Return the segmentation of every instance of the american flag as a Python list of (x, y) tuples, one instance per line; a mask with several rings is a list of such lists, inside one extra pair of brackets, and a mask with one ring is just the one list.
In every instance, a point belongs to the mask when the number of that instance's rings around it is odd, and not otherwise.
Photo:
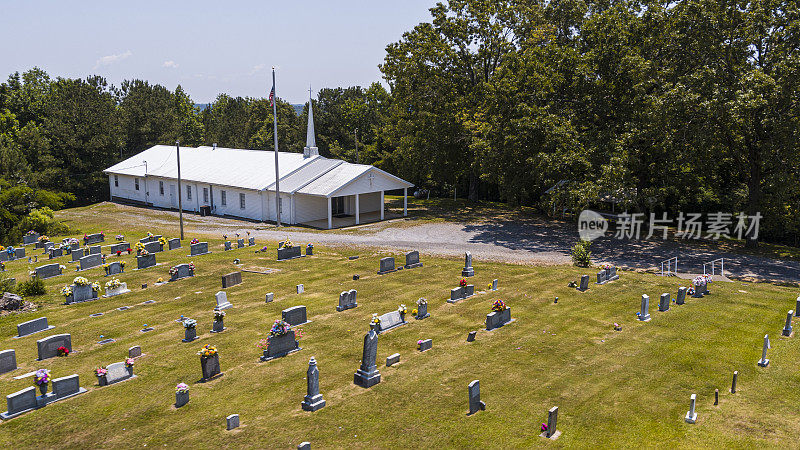
[(269, 96), (270, 106), (274, 106), (274, 98), (275, 90), (274, 85), (272, 88)]

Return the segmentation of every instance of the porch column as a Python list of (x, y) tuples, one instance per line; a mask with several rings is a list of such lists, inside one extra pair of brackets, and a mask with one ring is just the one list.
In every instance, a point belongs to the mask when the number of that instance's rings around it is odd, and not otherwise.
[(380, 220), (383, 221), (384, 219), (385, 200), (384, 199), (384, 191), (381, 191), (380, 208)]
[(407, 216), (407, 199), (408, 201), (407, 192), (407, 188), (405, 188), (403, 189), (404, 195), (404, 206), (403, 215), (404, 217)]
[(332, 201), (331, 197), (327, 197), (327, 211), (328, 225), (328, 229), (332, 229)]
[(357, 192), (355, 195), (355, 224), (358, 225), (360, 224), (360, 210), (359, 199), (359, 195)]

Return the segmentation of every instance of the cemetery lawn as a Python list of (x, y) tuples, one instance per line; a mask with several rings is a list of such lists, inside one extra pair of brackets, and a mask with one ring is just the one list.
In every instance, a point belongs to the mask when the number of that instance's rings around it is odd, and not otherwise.
[[(460, 279), (464, 259), (421, 256), (424, 267), (377, 276), (378, 258), (392, 254), (376, 249), (315, 246), (315, 256), (277, 263), (274, 242), (256, 241), (272, 250), (255, 254), (251, 248), (222, 252), (222, 239), (208, 240), (213, 254), (189, 258), (189, 234), (180, 249), (157, 254), (158, 266), (135, 272), (135, 256), (123, 256), (127, 271), (117, 277), (134, 292), (65, 307), (58, 291), (76, 275), (68, 257), (56, 259), (69, 268), (64, 275), (46, 281), (47, 295), (33, 299), (39, 311), (0, 316), (0, 350), (15, 348), (19, 369), (0, 376), (3, 396), (32, 385), (32, 379), (13, 380), (13, 376), (48, 367), (55, 378), (77, 373), (88, 392), (0, 424), (0, 443), (9, 448), (168, 447), (201, 448), (235, 447), (292, 448), (306, 440), (315, 448), (353, 447), (358, 448), (511, 448), (552, 445), (560, 447), (786, 447), (800, 435), (800, 388), (800, 337), (780, 337), (787, 310), (793, 309), (797, 290), (769, 284), (713, 283), (710, 296), (657, 312), (661, 292), (676, 293), (682, 280), (622, 271), (618, 281), (580, 293), (566, 284), (596, 270), (563, 266), (538, 267), (474, 261), (476, 291), (484, 291), (493, 278), (498, 278), (500, 289), (451, 304), (445, 301)], [(378, 356), (381, 383), (367, 390), (352, 384), (371, 316), (395, 310), (401, 302), (411, 311), (419, 297), (428, 298), (430, 318), (409, 323), (379, 337)], [(255, 346), (285, 308), (306, 304), (310, 323), (302, 326), (301, 351), (266, 363), (259, 362), (260, 350)], [(135, 216), (75, 215), (69, 210), (58, 213), (83, 233), (105, 231), (107, 246), (119, 233), (133, 243), (150, 231), (175, 238), (178, 227), (140, 222)], [(226, 289), (233, 308), (226, 310), (224, 333), (211, 334), (215, 293), (221, 289), (221, 275), (235, 271), (234, 257), (247, 266), (280, 269), (269, 275), (243, 273), (243, 284)], [(145, 355), (135, 361), (137, 378), (100, 388), (92, 370), (125, 359), (129, 346), (140, 345)], [(301, 411), (308, 359), (317, 359), (326, 407), (313, 413)], [(36, 362), (36, 340), (59, 333), (71, 333), (74, 352), (67, 357)], [(202, 384), (198, 350), (207, 343), (218, 347), (223, 376)], [(503, 299), (511, 308), (514, 323), (490, 332), (482, 331), (493, 299)], [(167, 279), (170, 266), (193, 260), (197, 276), (154, 288), (157, 277)], [(15, 340), (16, 324), (43, 316), (57, 328)], [(479, 378), (486, 410), (467, 417), (467, 384)], [(551, 406), (558, 406), (560, 438), (552, 443), (538, 436)], [(197, 341), (183, 344), (183, 326), (175, 321), (181, 314), (198, 320)], [(335, 312), (340, 291), (358, 289), (358, 308)], [(190, 385), (190, 403), (175, 410), (174, 386), (181, 381)], [(24, 280), (35, 264), (17, 261), (7, 263), (8, 275)], [(642, 293), (651, 296), (650, 323), (636, 321)], [(769, 368), (757, 367), (763, 336), (770, 334)], [(697, 393), (697, 424), (684, 423), (691, 393)], [(226, 432), (225, 416), (239, 413), (242, 427)], [(102, 267), (79, 273), (104, 285)], [(433, 338), (433, 348), (423, 354), (416, 350), (417, 340)], [(401, 364), (385, 368), (386, 356), (400, 352)], [(737, 394), (729, 393), (732, 371), (739, 370)], [(480, 330), (474, 343), (465, 342), (470, 330)], [(263, 303), (266, 292), (275, 292), (275, 302)], [(714, 389), (720, 390), (720, 404), (713, 407)], [(100, 346), (101, 335), (117, 341)], [(306, 285), (304, 294), (294, 293), (298, 283)], [(144, 323), (155, 330), (141, 334)], [(404, 255), (394, 252), (400, 266)], [(614, 321), (623, 331), (613, 332)]]

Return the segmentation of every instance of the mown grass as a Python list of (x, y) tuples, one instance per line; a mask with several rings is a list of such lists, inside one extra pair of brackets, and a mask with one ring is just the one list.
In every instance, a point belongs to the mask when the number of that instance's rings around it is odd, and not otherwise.
[[(800, 344), (796, 338), (779, 338), (787, 310), (794, 307), (795, 290), (772, 285), (736, 282), (712, 284), (712, 295), (659, 314), (656, 303), (661, 292), (676, 292), (679, 280), (623, 271), (619, 281), (581, 293), (566, 285), (591, 270), (568, 267), (535, 267), (474, 261), (476, 276), (471, 280), (481, 291), (495, 277), (501, 288), (452, 305), (444, 301), (459, 280), (463, 260), (421, 256), (425, 267), (377, 276), (378, 259), (390, 253), (377, 249), (316, 246), (314, 257), (276, 263), (274, 252), (254, 254), (251, 249), (222, 252), (221, 239), (209, 239), (214, 254), (188, 258), (188, 234), (183, 249), (157, 254), (159, 266), (136, 272), (134, 256), (124, 256), (128, 269), (120, 277), (134, 292), (116, 297), (64, 307), (57, 291), (74, 277), (73, 272), (47, 281), (48, 295), (35, 299), (40, 311), (0, 317), (0, 349), (15, 348), (20, 369), (0, 376), (3, 395), (31, 386), (31, 379), (15, 380), (11, 377), (40, 368), (50, 368), (54, 377), (78, 373), (89, 392), (0, 424), (0, 443), (17, 448), (48, 447), (238, 447), (291, 448), (308, 439), (315, 448), (557, 447), (788, 447), (800, 433), (798, 371)], [(419, 296), (428, 298), (431, 318), (410, 323), (379, 337), (378, 359), (383, 382), (367, 390), (352, 384), (371, 314), (392, 311), (402, 302), (411, 309)], [(260, 363), (256, 344), (284, 308), (306, 304), (311, 323), (305, 325), (300, 352), (266, 363)], [(150, 231), (172, 237), (178, 232), (174, 224), (139, 223), (135, 217), (104, 215), (101, 210), (89, 208), (59, 214), (84, 232), (104, 231), (110, 240), (120, 231), (133, 241)], [(226, 290), (234, 308), (227, 310), (225, 333), (211, 334), (212, 311), (222, 275), (235, 270), (234, 257), (249, 265), (281, 269), (270, 275), (243, 273), (244, 283)], [(101, 389), (92, 373), (95, 367), (123, 360), (132, 345), (140, 345), (146, 355), (136, 361), (137, 378)], [(326, 407), (312, 414), (301, 410), (307, 365), (311, 355), (318, 361)], [(491, 332), (479, 331), (476, 342), (466, 343), (467, 331), (482, 329), (492, 300), (501, 297), (512, 307), (513, 324)], [(74, 354), (37, 363), (35, 340), (64, 332), (72, 334)], [(201, 375), (197, 350), (207, 342), (219, 347), (224, 376), (208, 383), (196, 383)], [(157, 277), (167, 278), (169, 266), (191, 260), (197, 265), (196, 277), (152, 288)], [(45, 315), (56, 329), (15, 340), (17, 323)], [(553, 405), (559, 406), (560, 439), (552, 443), (539, 437), (539, 426)], [(467, 417), (467, 383), (478, 378), (487, 410)], [(183, 327), (174, 321), (182, 314), (197, 319), (199, 340), (182, 344)], [(336, 313), (339, 291), (357, 288), (359, 308)], [(191, 403), (175, 410), (173, 388), (180, 381), (191, 385)], [(772, 336), (771, 365), (764, 369), (756, 366), (765, 332)], [(650, 294), (652, 322), (638, 322), (635, 316), (642, 293)], [(698, 423), (692, 426), (683, 422), (691, 393), (698, 393)], [(6, 264), (11, 275), (23, 280), (31, 266), (21, 261)], [(240, 413), (242, 428), (225, 431), (225, 415)], [(433, 349), (424, 353), (415, 351), (417, 339), (433, 338)], [(383, 366), (387, 355), (400, 352), (402, 363), (389, 369)], [(739, 390), (734, 396), (728, 392), (733, 370), (739, 370)], [(80, 274), (105, 283), (101, 267)], [(100, 336), (117, 339), (115, 343), (99, 346)], [(265, 293), (275, 292), (275, 303), (264, 304)], [(720, 389), (720, 406), (713, 406), (714, 388)], [(305, 284), (305, 294), (294, 294), (297, 283)], [(140, 334), (144, 323), (156, 330)], [(611, 329), (614, 322), (622, 324), (621, 333)], [(115, 308), (135, 306), (122, 313)]]

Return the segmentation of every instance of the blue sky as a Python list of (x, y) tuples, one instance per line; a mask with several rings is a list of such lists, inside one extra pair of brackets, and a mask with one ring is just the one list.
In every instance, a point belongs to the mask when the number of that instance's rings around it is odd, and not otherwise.
[(197, 103), (211, 102), (221, 91), (236, 96), (266, 96), (271, 86), (271, 66), (277, 67), (277, 95), (295, 104), (307, 101), (309, 83), (314, 88), (358, 85), (365, 86), (381, 79), (377, 65), (382, 62), (387, 44), (399, 40), (403, 32), (430, 18), (428, 9), (435, 4), (435, 0), (367, 1), (131, 1), (127, 2), (0, 0), (0, 27), (3, 31), (4, 43), (0, 48), (0, 76), (4, 80), (13, 71), (23, 71), (35, 66), (45, 69), (52, 76), (82, 77), (97, 73), (117, 85), (124, 79), (141, 78), (174, 89), (179, 83)]

